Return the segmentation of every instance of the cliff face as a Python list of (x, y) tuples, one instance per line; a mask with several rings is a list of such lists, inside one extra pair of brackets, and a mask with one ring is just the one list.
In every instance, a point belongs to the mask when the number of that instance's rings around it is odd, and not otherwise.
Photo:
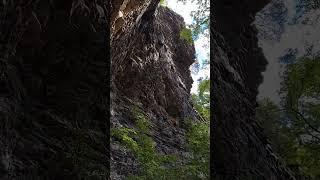
[[(105, 92), (110, 83), (105, 81), (110, 77), (111, 87), (110, 99), (111, 103), (111, 127), (126, 127), (135, 128), (131, 112), (134, 107), (140, 109), (147, 117), (151, 125), (150, 135), (156, 143), (156, 148), (160, 153), (173, 154), (183, 157), (187, 155), (185, 151), (185, 123), (186, 119), (202, 120), (192, 108), (189, 94), (192, 82), (189, 69), (194, 60), (195, 48), (179, 37), (180, 31), (184, 25), (183, 19), (169, 9), (158, 6), (159, 0), (112, 0), (112, 2), (79, 0), (75, 1), (53, 0), (27, 2), (21, 1), (2, 1), (0, 9), (1, 46), (0, 73), (0, 179), (7, 179), (108, 179), (108, 140), (107, 127), (109, 94)], [(250, 25), (256, 12), (268, 2), (230, 1), (217, 0), (211, 20), (216, 24), (212, 30), (212, 48), (213, 55), (211, 71), (213, 104), (212, 141), (212, 172), (217, 178), (226, 179), (291, 179), (290, 175), (273, 154), (271, 149), (254, 120), (255, 97), (266, 62), (257, 45), (256, 32)], [(139, 164), (130, 152), (112, 138), (111, 149), (111, 179), (121, 179), (130, 173), (136, 174), (139, 170)], [(110, 74), (105, 74), (109, 70), (106, 45), (108, 21), (110, 18), (111, 62)], [(110, 2), (111, 11), (105, 7)]]
[(94, 178), (106, 179), (108, 175), (108, 140), (106, 132), (106, 101), (109, 96), (105, 93), (107, 61), (106, 47), (107, 33), (106, 29), (108, 16), (106, 4), (101, 1), (81, 1), (45, 0), (43, 1), (0, 1), (0, 8), (0, 51), (0, 172), (0, 179), (71, 179)]
[[(185, 120), (190, 119), (198, 120), (197, 115), (193, 109), (190, 100), (190, 91), (192, 83), (189, 67), (193, 63), (195, 56), (195, 52), (194, 47), (184, 40), (180, 38), (180, 32), (184, 25), (183, 18), (167, 8), (158, 6), (159, 1), (151, 0), (139, 1), (129, 0), (118, 6), (113, 3), (113, 17), (117, 17), (111, 21), (112, 25), (111, 40), (111, 58), (112, 62), (111, 67), (111, 128), (125, 126), (123, 127), (136, 128), (130, 112), (133, 107), (137, 107), (143, 111), (151, 125), (150, 134), (153, 139), (156, 143), (156, 148), (160, 153), (173, 154), (180, 156), (185, 156), (185, 138)], [(132, 156), (118, 141), (114, 140), (111, 144), (111, 168), (112, 178), (121, 178), (130, 173), (136, 174), (140, 166)], [(119, 18), (119, 14), (124, 15)]]
[(212, 165), (211, 169), (217, 179), (268, 179), (276, 180), (281, 179), (285, 180), (293, 178), (283, 165), (273, 153), (267, 139), (262, 135), (260, 126), (255, 122), (254, 115), (254, 109), (256, 106), (256, 101), (257, 89), (262, 80), (261, 72), (264, 70), (267, 63), (257, 43), (258, 42), (256, 29), (251, 25), (254, 20), (255, 14), (269, 2), (267, 1), (260, 1), (250, 2), (245, 0), (237, 1), (226, 1), (218, 0), (214, 5), (214, 13), (212, 14), (213, 24), (211, 44), (212, 52), (211, 68), (212, 90), (211, 95), (213, 99), (212, 114), (214, 119), (211, 130), (212, 138)]

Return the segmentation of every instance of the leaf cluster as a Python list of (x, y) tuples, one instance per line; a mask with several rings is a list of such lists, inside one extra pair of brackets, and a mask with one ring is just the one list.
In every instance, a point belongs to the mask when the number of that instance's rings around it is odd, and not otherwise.
[(199, 84), (198, 89), (198, 93), (196, 94), (192, 94), (191, 96), (193, 104), (194, 107), (204, 119), (208, 121), (210, 120), (210, 79), (203, 79)]
[(209, 125), (207, 124), (189, 122), (187, 134), (187, 150), (192, 156), (186, 160), (179, 160), (177, 156), (160, 154), (156, 149), (156, 143), (149, 134), (150, 132), (150, 124), (147, 118), (139, 108), (133, 107), (131, 112), (135, 120), (136, 129), (124, 127), (114, 128), (111, 131), (111, 136), (118, 140), (134, 154), (141, 166), (141, 172), (137, 175), (129, 175), (127, 179), (164, 179), (162, 180), (171, 179), (209, 179)]
[(185, 27), (181, 29), (180, 34), (180, 38), (186, 41), (190, 44), (192, 45), (194, 43), (192, 35), (192, 33), (191, 29), (190, 29), (186, 27)]
[(257, 109), (256, 114), (258, 120), (264, 128), (264, 134), (270, 139), (273, 148), (284, 160), (290, 167), (296, 167), (300, 168), (303, 174), (314, 179), (320, 178), (320, 126), (320, 103), (319, 99), (320, 91), (320, 58), (301, 58), (294, 63), (287, 66), (282, 85), (281, 94), (284, 95), (282, 107), (280, 107), (274, 104), (269, 100), (263, 100)]
[[(194, 21), (192, 25), (191, 24), (191, 28), (194, 39), (197, 39), (201, 33), (205, 32), (209, 27), (210, 21), (210, 1), (208, 0), (191, 0), (191, 2), (195, 2), (196, 6), (196, 10), (191, 12), (191, 16), (193, 17)], [(186, 4), (187, 0), (178, 0), (178, 2), (182, 2)], [(209, 34), (206, 34), (206, 36), (209, 36)]]

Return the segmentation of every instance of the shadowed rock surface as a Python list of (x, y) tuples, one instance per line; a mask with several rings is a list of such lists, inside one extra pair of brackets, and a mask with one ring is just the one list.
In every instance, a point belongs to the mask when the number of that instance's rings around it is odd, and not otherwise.
[(262, 133), (261, 127), (256, 123), (255, 118), (254, 110), (257, 105), (256, 100), (258, 87), (262, 80), (261, 72), (265, 70), (267, 62), (261, 50), (258, 46), (258, 42), (256, 29), (252, 25), (256, 13), (264, 7), (268, 2), (267, 0), (257, 1), (231, 1), (217, 0), (214, 5), (214, 12), (211, 16), (214, 24), (211, 30), (212, 37), (211, 46), (212, 50), (211, 71), (212, 88), (211, 95), (213, 99), (212, 108), (212, 112), (213, 120), (211, 128), (212, 140), (212, 147), (211, 152), (212, 162), (211, 166), (213, 177), (220, 179), (240, 180), (245, 179), (286, 180), (294, 178), (273, 152), (269, 143)]
[(107, 55), (106, 51), (107, 43), (107, 18), (108, 12), (106, 6), (106, 2), (81, 0), (73, 1), (56, 0), (28, 1), (16, 1), (11, 0), (0, 2), (0, 86), (0, 179), (108, 179), (108, 135), (106, 134), (108, 94), (105, 93), (106, 86)]

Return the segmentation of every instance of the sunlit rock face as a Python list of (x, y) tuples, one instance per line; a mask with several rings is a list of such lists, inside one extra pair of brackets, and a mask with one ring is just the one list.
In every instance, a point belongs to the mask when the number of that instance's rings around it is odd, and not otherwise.
[[(267, 62), (261, 50), (258, 45), (257, 30), (252, 24), (254, 22), (256, 13), (269, 3), (266, 1), (233, 1), (215, 0), (214, 13), (210, 14), (213, 22), (211, 45), (212, 50), (211, 71), (212, 89), (211, 94), (213, 102), (212, 111), (213, 120), (211, 128), (212, 139), (211, 160), (211, 168), (212, 176), (216, 179), (226, 179), (235, 180), (250, 179), (283, 180), (294, 179), (286, 167), (277, 157), (273, 152), (268, 141), (262, 133), (262, 130), (255, 120), (256, 97), (258, 93), (258, 86), (263, 81), (261, 73), (266, 69)], [(281, 31), (281, 24), (273, 30), (276, 31)], [(270, 39), (277, 39), (278, 37), (270, 35)], [(280, 9), (279, 14), (285, 13)]]
[[(194, 61), (195, 57), (195, 51), (194, 46), (180, 38), (180, 32), (184, 25), (183, 18), (169, 9), (164, 7), (158, 6), (159, 1), (153, 0), (138, 1), (134, 0), (130, 0), (117, 4), (120, 1), (112, 1), (113, 6), (112, 13), (114, 18), (112, 22), (111, 47), (111, 128), (120, 127), (136, 128), (133, 116), (131, 112), (134, 107), (138, 107), (144, 113), (151, 124), (150, 135), (156, 143), (156, 148), (160, 154), (171, 154), (183, 157), (186, 156), (186, 137), (185, 122), (189, 119), (196, 121), (200, 119), (197, 114), (193, 109), (190, 97), (190, 91), (192, 84), (192, 80), (189, 68)], [(116, 139), (112, 137), (111, 150), (111, 179), (123, 179), (129, 174), (138, 174), (140, 165), (132, 154)]]
[(108, 18), (107, 3), (102, 1), (87, 1), (43, 0), (39, 1), (0, 1), (0, 121), (0, 179), (108, 179), (108, 137), (106, 133), (107, 111), (106, 101), (108, 97), (105, 92), (106, 69), (108, 64), (106, 51)]

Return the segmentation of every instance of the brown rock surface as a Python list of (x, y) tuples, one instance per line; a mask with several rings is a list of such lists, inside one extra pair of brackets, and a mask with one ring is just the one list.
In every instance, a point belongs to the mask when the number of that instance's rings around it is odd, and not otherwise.
[[(112, 113), (111, 120), (111, 127), (117, 127), (122, 126), (134, 128), (133, 118), (130, 114), (130, 111), (133, 106), (139, 106), (147, 116), (151, 124), (151, 135), (157, 144), (156, 147), (159, 153), (172, 154), (183, 156), (185, 152), (185, 120), (189, 118), (197, 120), (197, 113), (193, 110), (190, 99), (190, 91), (192, 83), (189, 67), (194, 62), (195, 54), (194, 47), (184, 40), (180, 38), (180, 31), (184, 26), (183, 18), (167, 8), (158, 6), (158, 1), (132, 1), (127, 2), (130, 6), (122, 6), (123, 9), (131, 8), (131, 11), (123, 10), (122, 25), (117, 26), (112, 30), (111, 43), (111, 58), (112, 62), (111, 67), (111, 109)], [(111, 142), (111, 177), (115, 179), (121, 179), (131, 173), (136, 174), (138, 171), (139, 165), (129, 151), (122, 147), (118, 141)], [(119, 11), (113, 8), (114, 14)], [(117, 23), (118, 19), (110, 23)]]
[(0, 1), (0, 122), (0, 179), (107, 179), (109, 171), (107, 131), (106, 102), (107, 98), (105, 86), (106, 70), (108, 65), (106, 52), (108, 13), (105, 2), (98, 1), (77, 0), (73, 1), (55, 0), (29, 1), (9, 1)]

